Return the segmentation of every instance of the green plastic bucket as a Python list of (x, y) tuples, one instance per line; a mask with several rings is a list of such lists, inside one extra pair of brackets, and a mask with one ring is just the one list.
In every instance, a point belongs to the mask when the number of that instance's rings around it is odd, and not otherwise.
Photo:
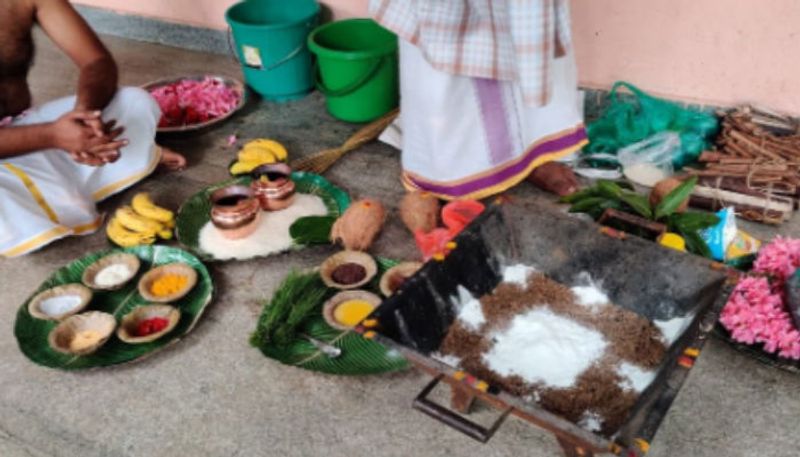
[(253, 90), (269, 100), (282, 101), (303, 97), (314, 88), (312, 57), (308, 51), (306, 40), (311, 30), (317, 25), (320, 7), (316, 0), (246, 0), (230, 7), (225, 15), (235, 42), (236, 54), (242, 66), (245, 81)]
[(308, 38), (309, 49), (318, 57), (316, 88), (326, 96), (327, 109), (332, 116), (348, 122), (367, 122), (375, 119), (395, 108), (398, 104), (398, 85), (397, 36), (370, 19), (351, 19), (329, 23), (316, 28)]

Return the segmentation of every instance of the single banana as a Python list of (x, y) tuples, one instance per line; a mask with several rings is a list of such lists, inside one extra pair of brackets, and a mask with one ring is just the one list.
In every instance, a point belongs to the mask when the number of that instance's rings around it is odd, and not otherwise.
[(151, 235), (134, 232), (127, 229), (122, 225), (116, 217), (112, 217), (106, 227), (106, 232), (109, 238), (116, 244), (122, 247), (127, 247), (147, 244), (151, 244), (155, 242), (155, 238)]
[(131, 204), (135, 212), (142, 216), (162, 223), (166, 223), (174, 219), (174, 213), (167, 209), (158, 206), (154, 204), (149, 194), (144, 192), (135, 195), (132, 200)]
[(169, 240), (173, 238), (173, 233), (171, 229), (165, 229), (167, 228), (163, 229), (157, 233), (158, 237), (165, 240)]
[(230, 168), (230, 173), (234, 175), (249, 173), (254, 169), (259, 166), (267, 162), (242, 161), (236, 161)]
[(116, 209), (115, 216), (121, 225), (129, 230), (152, 236), (163, 229), (164, 225), (159, 222), (140, 215), (130, 206), (124, 206)]
[(288, 153), (285, 147), (276, 141), (268, 139), (257, 139), (245, 144), (239, 154), (239, 159), (243, 161), (255, 161), (256, 159), (260, 160), (265, 157), (265, 153), (269, 154), (273, 157), (273, 161), (285, 161), (288, 157)]
[(273, 163), (278, 161), (277, 157), (270, 150), (260, 147), (252, 147), (241, 150), (238, 156), (240, 162), (252, 162), (260, 164), (269, 163)]

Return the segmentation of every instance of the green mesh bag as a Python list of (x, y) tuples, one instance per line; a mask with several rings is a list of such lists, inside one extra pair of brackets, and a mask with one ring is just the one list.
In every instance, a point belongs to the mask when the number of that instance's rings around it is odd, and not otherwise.
[[(680, 152), (673, 157), (673, 166), (677, 169), (696, 160), (702, 151), (709, 148), (719, 126), (716, 116), (710, 112), (685, 108), (675, 103), (651, 96), (630, 83), (619, 81), (614, 84), (609, 94), (610, 104), (599, 119), (589, 125), (587, 131), (590, 143), (582, 151), (588, 159), (597, 155), (614, 155), (620, 149), (630, 144), (644, 140), (654, 134), (664, 131), (674, 131), (680, 134), (681, 142)], [(621, 97), (619, 93), (620, 88), (626, 88), (633, 96)]]

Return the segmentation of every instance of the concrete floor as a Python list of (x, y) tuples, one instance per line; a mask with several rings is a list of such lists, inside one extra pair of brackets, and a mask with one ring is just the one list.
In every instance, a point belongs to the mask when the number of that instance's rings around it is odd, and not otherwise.
[[(273, 362), (248, 345), (247, 338), (254, 327), (261, 300), (269, 296), (289, 269), (313, 267), (332, 252), (332, 248), (316, 248), (268, 259), (211, 266), (219, 294), (196, 329), (178, 345), (144, 361), (123, 367), (71, 374), (43, 368), (28, 361), (17, 348), (12, 329), (17, 307), (52, 270), (86, 253), (108, 247), (103, 234), (61, 241), (25, 258), (0, 261), (1, 321), (5, 323), (0, 336), (0, 456), (103, 456), (244, 456), (278, 455), (375, 456), (514, 455), (559, 456), (554, 438), (517, 419), (508, 420), (488, 445), (481, 445), (412, 410), (411, 401), (428, 379), (415, 371), (389, 376), (346, 378), (312, 373)], [(800, 377), (761, 365), (729, 348), (725, 343), (711, 340), (658, 433), (651, 449), (651, 456), (796, 456), (797, 421), (800, 416)], [(191, 167), (178, 175), (156, 175), (100, 206), (108, 211), (140, 189), (151, 191), (157, 200), (175, 207), (198, 189), (227, 177), (225, 166), (236, 152), (224, 147), (225, 138), (235, 131), (241, 138), (270, 137), (283, 141), (294, 155), (306, 154), (341, 143), (356, 127), (332, 120), (323, 109), (322, 99), (316, 94), (301, 101), (282, 105), (260, 103), (218, 130), (196, 138), (171, 141), (167, 145), (187, 153)], [(121, 64), (123, 84), (139, 84), (162, 77), (211, 71), (235, 76), (238, 68), (230, 59), (119, 39), (105, 38)], [(327, 177), (356, 196), (374, 196), (391, 205), (403, 194), (398, 181), (399, 166), (396, 150), (374, 143), (348, 157), (329, 172)], [(76, 75), (69, 63), (40, 34), (37, 61), (31, 80), (39, 102), (72, 92)], [(402, 258), (413, 251), (411, 239), (394, 217), (379, 242), (375, 253)], [(515, 192), (519, 199), (543, 197), (526, 184)], [(799, 234), (797, 218), (781, 231)], [(771, 230), (757, 226), (753, 230), (766, 238)], [(489, 410), (478, 417), (490, 421)]]

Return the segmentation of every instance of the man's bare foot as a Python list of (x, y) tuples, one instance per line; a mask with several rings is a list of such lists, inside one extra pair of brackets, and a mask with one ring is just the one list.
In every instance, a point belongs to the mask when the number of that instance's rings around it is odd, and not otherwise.
[(182, 170), (186, 168), (187, 162), (184, 156), (176, 152), (164, 147), (161, 147), (162, 151), (161, 159), (159, 165), (163, 169), (169, 171), (178, 171)]
[(541, 189), (561, 196), (565, 196), (573, 193), (578, 190), (579, 184), (573, 170), (563, 163), (555, 162), (549, 162), (534, 169), (532, 173), (529, 175), (528, 180)]

